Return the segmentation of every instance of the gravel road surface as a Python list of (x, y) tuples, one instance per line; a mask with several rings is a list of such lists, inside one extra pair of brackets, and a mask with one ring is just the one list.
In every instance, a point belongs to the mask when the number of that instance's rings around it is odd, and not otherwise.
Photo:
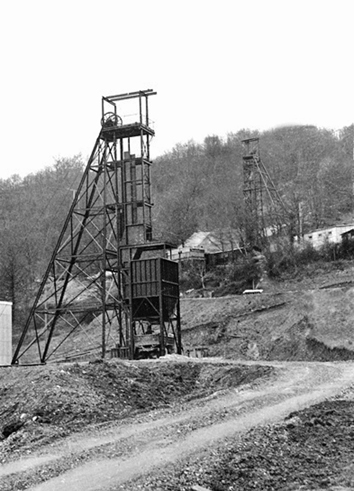
[(342, 393), (354, 384), (354, 362), (321, 363), (313, 362), (278, 362), (263, 364), (275, 367), (274, 376), (264, 381), (263, 379), (236, 389), (222, 390), (205, 398), (174, 405), (166, 409), (155, 410), (124, 423), (95, 426), (48, 446), (25, 458), (4, 464), (0, 470), (0, 491), (27, 489), (34, 491), (103, 491), (122, 489), (193, 489), (189, 487), (170, 487), (170, 479), (175, 469), (188, 469), (188, 465), (198, 466), (198, 459), (213, 458), (220, 450), (220, 445), (232, 438), (241, 438), (249, 430), (282, 421), (288, 415)]

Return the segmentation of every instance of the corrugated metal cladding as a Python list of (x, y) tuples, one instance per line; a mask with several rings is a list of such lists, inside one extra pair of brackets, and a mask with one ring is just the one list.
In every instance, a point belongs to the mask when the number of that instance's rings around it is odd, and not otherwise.
[(0, 302), (0, 365), (10, 365), (12, 358), (12, 302)]
[(131, 276), (132, 288), (132, 294), (133, 298), (158, 296), (161, 294), (171, 296), (179, 296), (178, 286), (179, 282), (178, 277), (178, 266), (175, 262), (162, 258), (153, 258), (151, 259), (132, 261), (132, 272)]
[(135, 261), (132, 262), (132, 274), (131, 278), (132, 284), (132, 294), (133, 298), (159, 296), (159, 288), (160, 284), (159, 279), (159, 258), (154, 258), (150, 259)]
[(163, 320), (167, 321), (173, 313), (179, 297), (178, 263), (160, 257), (141, 260), (132, 261), (131, 266), (131, 286), (133, 319), (154, 318), (162, 316)]

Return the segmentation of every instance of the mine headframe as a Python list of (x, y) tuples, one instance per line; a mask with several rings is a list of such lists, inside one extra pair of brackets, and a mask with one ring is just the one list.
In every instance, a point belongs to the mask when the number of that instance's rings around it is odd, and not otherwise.
[(150, 143), (155, 133), (149, 116), (149, 98), (157, 92), (146, 90), (102, 98), (102, 111), (101, 128), (46, 271), (41, 282), (31, 310), (13, 356), (12, 364), (78, 359), (92, 355), (105, 357), (108, 351), (113, 356), (128, 358), (159, 356), (172, 351), (181, 352), (178, 264), (167, 258), (172, 245), (154, 241), (152, 236)]
[(249, 249), (256, 247), (263, 249), (269, 241), (269, 237), (283, 234), (285, 228), (289, 226), (290, 215), (286, 208), (266, 167), (261, 159), (259, 145), (259, 138), (255, 137), (241, 140), (244, 148), (243, 163), (243, 176), (244, 180), (243, 184), (244, 206), (244, 226), (246, 246)]

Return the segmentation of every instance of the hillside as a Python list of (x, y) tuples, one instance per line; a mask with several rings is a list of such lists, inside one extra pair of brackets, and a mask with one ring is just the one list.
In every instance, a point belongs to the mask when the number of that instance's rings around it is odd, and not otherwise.
[[(0, 369), (0, 462), (0, 491), (24, 490), (41, 491), (75, 489), (89, 491), (137, 490), (193, 491), (203, 489), (214, 491), (257, 489), (267, 490), (322, 489), (334, 490), (338, 484), (347, 485), (353, 484), (352, 453), (354, 386), (354, 337), (352, 328), (354, 317), (353, 264), (349, 261), (311, 266), (297, 278), (263, 282), (264, 294), (212, 298), (181, 298), (182, 337), (185, 350), (202, 346), (208, 350), (208, 357), (198, 359), (175, 355), (145, 361), (93, 360), (28, 367), (8, 367)], [(73, 352), (84, 338), (77, 337), (68, 348)]]
[(227, 358), (246, 360), (345, 360), (354, 359), (354, 332), (352, 328), (354, 321), (354, 268), (349, 261), (338, 270), (335, 264), (328, 264), (317, 271), (311, 268), (307, 277), (289, 281), (278, 282), (267, 280), (262, 284), (263, 293), (259, 295), (242, 295), (208, 299), (199, 298), (183, 299), (181, 308), (184, 346), (205, 346), (210, 356), (223, 356)]
[[(354, 359), (354, 332), (352, 328), (354, 321), (354, 266), (352, 261), (310, 263), (295, 277), (274, 280), (266, 279), (261, 283), (263, 294), (237, 295), (213, 298), (195, 298), (181, 297), (182, 345), (186, 356), (192, 349), (202, 347), (209, 356), (221, 356), (229, 359), (250, 360), (343, 360)], [(79, 361), (92, 360), (100, 356), (101, 328), (99, 317), (72, 334), (59, 349), (52, 361)], [(79, 301), (84, 304), (91, 299), (89, 289)], [(36, 351), (30, 355), (35, 358), (25, 358), (30, 363), (38, 362)], [(57, 343), (54, 335), (53, 342)]]
[[(257, 136), (260, 140), (260, 150), (262, 159), (289, 213), (300, 219), (299, 212), (301, 207), (302, 232), (306, 232), (328, 225), (333, 225), (348, 217), (353, 217), (353, 164), (353, 126), (343, 128), (339, 131), (324, 130), (313, 126), (288, 126), (262, 132), (245, 130), (228, 134), (227, 138), (207, 135), (202, 145), (191, 141), (185, 144), (178, 144), (170, 151), (154, 160), (151, 171), (151, 200), (154, 204), (152, 215), (153, 238), (157, 240), (180, 244), (198, 230), (213, 231), (223, 229), (240, 229), (245, 220), (243, 193), (243, 139)], [(1, 237), (0, 244), (1, 300), (14, 302), (14, 328), (20, 330), (25, 321), (40, 279), (46, 270), (72, 202), (73, 190), (77, 189), (87, 163), (80, 156), (58, 159), (53, 166), (23, 178), (16, 176), (0, 181)], [(96, 274), (100, 268), (93, 268), (92, 274)]]

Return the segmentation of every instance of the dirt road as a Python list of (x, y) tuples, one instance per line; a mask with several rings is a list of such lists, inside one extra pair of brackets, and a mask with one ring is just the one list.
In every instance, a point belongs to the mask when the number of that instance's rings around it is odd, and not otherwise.
[(214, 394), (204, 399), (200, 399), (168, 409), (154, 411), (124, 424), (104, 426), (92, 428), (85, 433), (76, 434), (27, 458), (3, 465), (0, 469), (0, 490), (27, 489), (34, 491), (84, 491), (127, 489), (144, 489), (144, 476), (153, 470), (157, 473), (165, 472), (166, 464), (187, 465), (188, 460), (230, 436), (240, 435), (255, 426), (281, 420), (290, 413), (335, 395), (354, 383), (354, 363), (333, 363), (286, 362), (282, 363), (263, 363), (277, 368), (276, 375), (269, 380)]

